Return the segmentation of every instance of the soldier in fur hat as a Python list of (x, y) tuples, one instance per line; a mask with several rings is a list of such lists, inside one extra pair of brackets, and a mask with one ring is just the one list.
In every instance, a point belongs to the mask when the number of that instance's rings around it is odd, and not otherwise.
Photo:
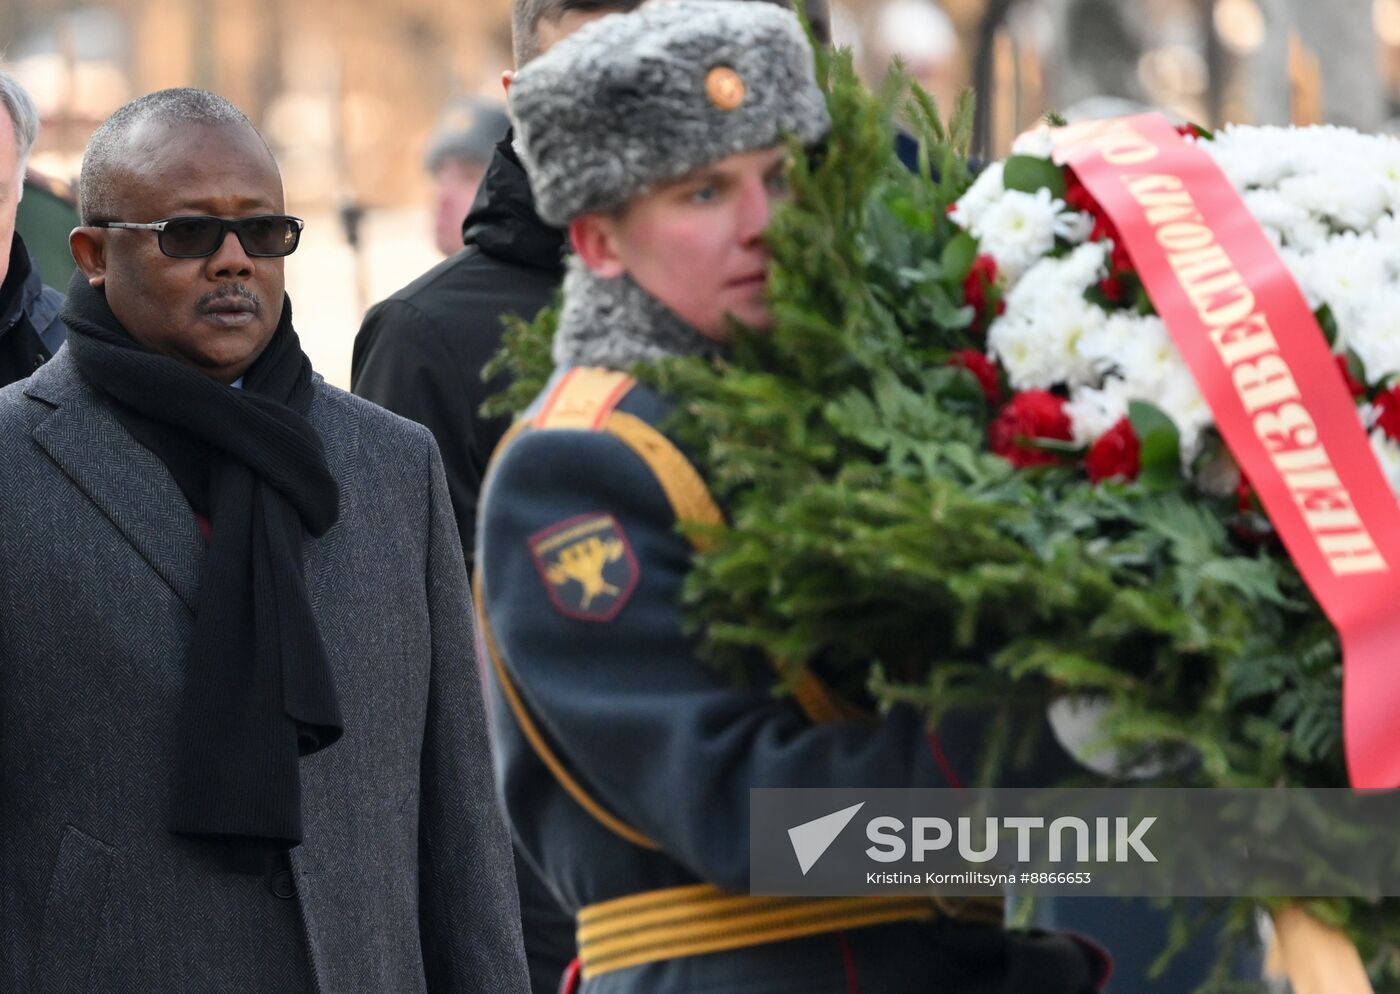
[(681, 625), (677, 598), (693, 551), (678, 522), (721, 523), (724, 514), (680, 448), (660, 430), (668, 401), (627, 375), (638, 362), (725, 349), (732, 318), (762, 329), (767, 323), (765, 226), (786, 191), (785, 135), (816, 145), (830, 127), (807, 40), (793, 14), (773, 6), (720, 0), (667, 0), (591, 23), (519, 72), (510, 94), (520, 151), (544, 220), (567, 228), (574, 247), (554, 353), (556, 376), (503, 442), (488, 476), (480, 518), (477, 597), (490, 663), (498, 765), (505, 806), (519, 845), (577, 921), (584, 994), (788, 994), (932, 994), (1091, 994), (1108, 972), (1101, 954), (1075, 939), (1005, 930), (999, 901), (973, 898), (954, 909), (923, 899), (855, 898), (812, 901), (748, 896), (749, 789), (762, 786), (944, 786), (973, 756), (951, 739), (930, 743), (916, 713), (897, 709), (879, 723), (845, 721), (815, 682), (784, 698), (765, 685), (739, 688), (701, 660)]

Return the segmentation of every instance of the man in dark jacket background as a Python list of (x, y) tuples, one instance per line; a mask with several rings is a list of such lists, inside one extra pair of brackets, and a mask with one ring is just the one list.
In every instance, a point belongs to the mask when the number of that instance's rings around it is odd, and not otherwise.
[(58, 315), (63, 299), (60, 293), (42, 284), (39, 271), (14, 226), (27, 163), (38, 133), (40, 118), (31, 97), (10, 74), (0, 69), (0, 387), (28, 376), (55, 353), (65, 339), (65, 328)]
[[(355, 342), (351, 378), (353, 392), (431, 429), (443, 453), (456, 517), (469, 567), (472, 563), (477, 499), (489, 457), (508, 425), (508, 418), (486, 419), (479, 414), (480, 404), (504, 385), (499, 379), (483, 383), (481, 370), (500, 347), (504, 317), (514, 315), (530, 321), (551, 300), (563, 277), (563, 234), (538, 218), (525, 172), (511, 146), (512, 134), (503, 135), (462, 230), (466, 247), (368, 311)], [(605, 14), (631, 10), (640, 0), (515, 0), (512, 22), (515, 64), (522, 66), (583, 24)], [(514, 72), (507, 70), (502, 79), (507, 89)]]
[[(506, 133), (501, 139), (463, 228), (464, 248), (368, 311), (354, 344), (351, 378), (352, 392), (430, 428), (441, 449), (456, 520), (469, 570), (473, 563), (477, 500), (490, 456), (509, 425), (509, 418), (482, 418), (480, 404), (505, 385), (500, 378), (483, 382), (482, 369), (500, 347), (506, 315), (530, 320), (551, 301), (563, 278), (564, 234), (539, 219), (526, 175)], [(554, 994), (575, 950), (573, 918), (563, 912), (538, 876), (517, 854), (516, 863), (524, 938), (533, 994)], [(512, 27), (515, 66), (522, 66), (582, 25), (603, 15), (633, 9), (641, 0), (515, 0)], [(506, 71), (502, 81), (508, 90), (514, 71)]]

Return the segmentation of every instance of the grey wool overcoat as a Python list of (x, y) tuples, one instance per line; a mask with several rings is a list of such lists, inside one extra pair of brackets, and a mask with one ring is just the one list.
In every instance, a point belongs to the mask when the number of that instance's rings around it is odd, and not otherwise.
[(335, 680), (345, 729), (338, 743), (301, 760), (303, 842), (286, 857), (239, 857), (223, 847), (175, 838), (166, 828), (184, 657), (200, 583), (204, 544), (191, 508), (163, 464), (133, 439), (86, 384), (66, 348), (29, 379), (0, 390), (0, 990), (8, 994), (415, 994), (525, 994), (527, 988), (508, 838), (495, 802), (478, 675), (473, 659), (467, 582), (439, 454), (428, 431), (317, 380), (310, 418), (324, 438), (328, 464), (340, 487), (339, 519), (326, 536), (304, 543), (307, 585)]

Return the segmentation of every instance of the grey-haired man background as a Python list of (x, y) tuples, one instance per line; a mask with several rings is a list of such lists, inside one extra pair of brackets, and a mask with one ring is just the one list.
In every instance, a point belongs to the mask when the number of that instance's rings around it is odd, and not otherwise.
[(40, 116), (31, 97), (12, 75), (0, 68), (0, 387), (28, 376), (54, 354), (65, 340), (65, 328), (59, 317), (62, 295), (42, 284), (38, 268), (15, 228), (17, 210), (23, 194), (25, 170), (39, 132)]

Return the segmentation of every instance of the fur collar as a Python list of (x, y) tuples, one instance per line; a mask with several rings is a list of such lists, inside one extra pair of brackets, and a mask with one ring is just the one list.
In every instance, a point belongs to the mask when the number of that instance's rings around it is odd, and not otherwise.
[(592, 273), (576, 257), (571, 259), (564, 285), (564, 305), (551, 353), (556, 367), (589, 366), (628, 370), (638, 363), (679, 356), (720, 352), (722, 345), (701, 335), (627, 276), (607, 280)]

